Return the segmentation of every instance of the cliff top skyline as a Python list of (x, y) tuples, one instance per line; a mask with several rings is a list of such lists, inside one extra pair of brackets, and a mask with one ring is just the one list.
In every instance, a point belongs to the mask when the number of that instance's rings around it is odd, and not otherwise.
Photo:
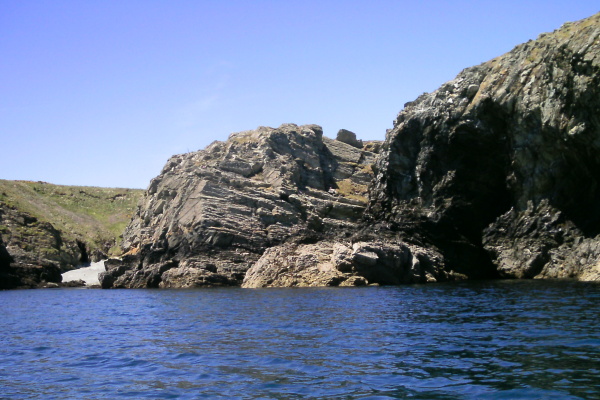
[(275, 2), (151, 2), (131, 1), (115, 3), (65, 1), (49, 2), (21, 2), (0, 0), (0, 92), (0, 132), (5, 150), (0, 160), (0, 178), (38, 180), (61, 184), (145, 188), (171, 155), (201, 149), (214, 140), (225, 140), (232, 132), (253, 129), (260, 125), (275, 126), (288, 122), (321, 124), (326, 136), (334, 137), (339, 128), (353, 130), (360, 139), (383, 139), (403, 104), (451, 79), (464, 68), (487, 61), (540, 34), (558, 29), (563, 23), (588, 17), (599, 11), (596, 2), (582, 1), (576, 3), (529, 1), (499, 3), (458, 1), (417, 4), (402, 1), (350, 2), (333, 1)]

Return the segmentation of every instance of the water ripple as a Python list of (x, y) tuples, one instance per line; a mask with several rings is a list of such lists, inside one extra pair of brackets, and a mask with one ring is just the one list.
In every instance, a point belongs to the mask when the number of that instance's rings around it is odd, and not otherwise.
[(600, 285), (570, 282), (507, 281), (405, 286), (401, 287), (246, 290), (242, 289), (166, 290), (45, 290), (0, 292), (4, 307), (0, 340), (0, 397), (14, 399), (143, 398), (170, 399), (305, 399), (600, 399)]

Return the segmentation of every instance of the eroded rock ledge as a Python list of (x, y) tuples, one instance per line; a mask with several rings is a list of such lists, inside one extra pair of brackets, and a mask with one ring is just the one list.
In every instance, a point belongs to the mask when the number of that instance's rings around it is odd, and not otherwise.
[(395, 285), (399, 284), (433, 282), (465, 279), (466, 277), (451, 271), (446, 271), (442, 256), (434, 250), (422, 248), (397, 241), (348, 242), (343, 240), (333, 241), (324, 240), (314, 244), (288, 243), (268, 249), (259, 260), (250, 269), (246, 275), (242, 287), (251, 288), (265, 287), (322, 286), (361, 286), (373, 284)]

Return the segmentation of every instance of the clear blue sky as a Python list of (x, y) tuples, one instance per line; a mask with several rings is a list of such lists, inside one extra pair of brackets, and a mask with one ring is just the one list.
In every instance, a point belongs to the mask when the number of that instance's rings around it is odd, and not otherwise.
[(582, 19), (600, 11), (599, 1), (479, 1), (329, 0), (179, 1), (80, 0), (72, 1), (0, 0), (0, 177), (76, 185), (145, 188), (171, 155), (201, 149), (215, 140), (225, 140), (230, 133), (289, 122), (300, 124), (315, 123), (324, 127), (325, 136), (334, 137), (340, 128), (352, 130), (362, 139), (382, 139), (404, 104), (452, 79), (461, 69), (489, 60), (538, 35), (559, 28), (564, 22)]

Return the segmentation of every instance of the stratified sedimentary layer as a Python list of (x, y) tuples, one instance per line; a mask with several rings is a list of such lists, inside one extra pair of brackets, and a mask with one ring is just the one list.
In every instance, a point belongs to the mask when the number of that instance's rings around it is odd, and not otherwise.
[(158, 177), (153, 180), (133, 220), (123, 235), (123, 243), (126, 254), (122, 261), (110, 260), (102, 281), (104, 287), (178, 287), (228, 285), (240, 285), (247, 270), (259, 259), (266, 249), (282, 244), (291, 238), (310, 241), (324, 236), (343, 237), (354, 232), (366, 206), (367, 187), (372, 179), (371, 165), (375, 160), (376, 143), (366, 143), (362, 148), (353, 134), (345, 134), (345, 141), (323, 138), (322, 129), (315, 125), (300, 126), (288, 124), (277, 128), (260, 127), (256, 130), (232, 134), (226, 142), (215, 142), (204, 150), (172, 157)]

